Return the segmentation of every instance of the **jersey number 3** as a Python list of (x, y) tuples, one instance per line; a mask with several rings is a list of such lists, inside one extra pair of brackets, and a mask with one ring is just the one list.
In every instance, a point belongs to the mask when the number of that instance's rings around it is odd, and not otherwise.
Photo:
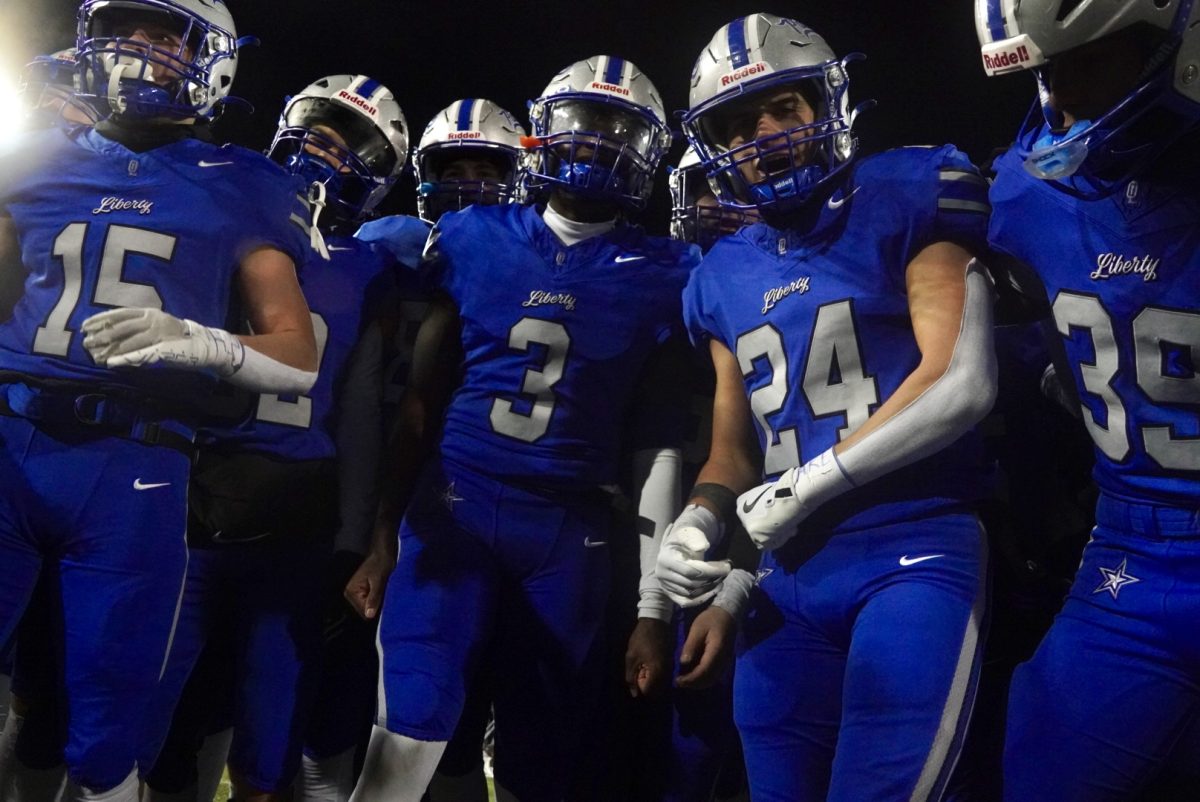
[(570, 346), (570, 337), (563, 324), (534, 318), (522, 318), (509, 331), (508, 348), (529, 353), (532, 346), (539, 345), (545, 349), (541, 367), (526, 369), (520, 392), (529, 409), (528, 414), (516, 411), (514, 401), (503, 398), (494, 398), (490, 412), (490, 422), (494, 432), (526, 442), (534, 442), (547, 432), (556, 402), (552, 387), (563, 377), (565, 362)]

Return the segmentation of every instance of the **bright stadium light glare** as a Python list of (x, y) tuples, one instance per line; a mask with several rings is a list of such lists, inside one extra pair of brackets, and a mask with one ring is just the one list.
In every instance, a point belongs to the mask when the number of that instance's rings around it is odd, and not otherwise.
[(16, 138), (22, 129), (25, 116), (19, 85), (15, 78), (8, 70), (0, 68), (0, 147), (7, 146)]

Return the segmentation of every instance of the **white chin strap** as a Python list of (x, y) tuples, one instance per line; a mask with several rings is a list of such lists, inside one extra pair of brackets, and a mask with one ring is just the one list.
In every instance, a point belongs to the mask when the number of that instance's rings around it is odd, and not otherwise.
[(310, 246), (319, 253), (325, 261), (329, 261), (330, 257), (328, 249), (319, 228), (319, 219), (327, 205), (325, 184), (319, 182), (313, 182), (309, 188), (309, 201), (313, 208), (310, 232)]
[[(128, 103), (120, 95), (120, 82), (126, 78), (135, 78), (140, 77), (145, 65), (129, 55), (120, 55), (115, 58), (115, 63), (109, 75), (108, 86), (108, 99), (113, 109), (118, 113), (125, 113)], [(136, 74), (129, 74), (136, 71)]]

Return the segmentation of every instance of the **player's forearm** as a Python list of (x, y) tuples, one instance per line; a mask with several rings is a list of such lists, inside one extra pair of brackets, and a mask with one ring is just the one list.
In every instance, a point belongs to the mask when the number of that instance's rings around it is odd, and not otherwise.
[(861, 427), (833, 449), (844, 472), (855, 485), (860, 485), (891, 471), (933, 454), (951, 444), (984, 417), (994, 404), (997, 384), (997, 368), (992, 336), (992, 283), (980, 264), (967, 270), (964, 306), (958, 332), (950, 357), (943, 366), (922, 364), (901, 385), (882, 407)]
[(680, 509), (680, 479), (682, 460), (680, 450), (668, 448), (639, 450), (633, 454), (634, 483), (637, 490), (640, 577), (639, 584), (639, 617), (670, 621), (673, 608), (655, 577), (654, 570), (663, 534)]
[[(703, 485), (715, 485), (729, 489), (734, 497), (756, 485), (761, 481), (761, 474), (757, 465), (739, 455), (721, 458), (709, 458), (699, 473), (694, 488), (699, 488)], [(698, 495), (692, 492), (685, 504), (698, 504), (708, 509), (724, 521), (730, 511), (710, 494)]]

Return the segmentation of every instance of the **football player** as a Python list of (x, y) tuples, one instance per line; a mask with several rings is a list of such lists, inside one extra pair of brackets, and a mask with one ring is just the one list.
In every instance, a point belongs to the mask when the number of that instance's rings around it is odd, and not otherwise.
[(418, 185), (418, 208), (421, 219), (433, 224), (447, 211), (459, 210), (473, 204), (492, 205), (514, 200), (518, 187), (518, 170), (521, 151), (521, 139), (526, 131), (509, 112), (490, 100), (469, 98), (456, 101), (436, 114), (426, 127), (413, 157)]
[[(318, 381), (301, 396), (259, 395), (252, 428), (207, 432), (193, 478), (189, 535), (192, 551), (187, 592), (164, 685), (169, 700), (195, 664), (175, 717), (170, 738), (146, 779), (153, 799), (165, 802), (215, 785), (216, 777), (198, 777), (192, 758), (202, 737), (226, 723), (234, 728), (228, 763), (236, 799), (283, 799), (301, 767), (301, 751), (319, 685), (324, 587), (338, 587), (337, 605), (349, 614), (340, 593), (368, 539), (375, 508), (380, 442), (382, 336), (371, 300), (386, 297), (392, 269), (391, 253), (350, 235), (391, 189), (407, 160), (409, 132), (401, 109), (386, 85), (362, 75), (334, 75), (318, 80), (288, 100), (268, 156), (309, 185), (320, 243), (300, 272), (301, 286), (309, 302), (320, 361)], [(316, 757), (335, 758), (348, 749), (369, 720), (371, 696), (346, 700), (325, 698), (322, 703), (347, 706), (346, 743)], [(326, 622), (328, 636), (345, 623), (339, 609)], [(351, 685), (350, 692), (373, 685), (370, 673)], [(212, 715), (231, 706), (233, 715)], [(305, 770), (306, 781), (321, 773)], [(323, 732), (327, 744), (337, 732)]]
[[(443, 292), (420, 330), (402, 444), (421, 441), (446, 411), (437, 454), (410, 493), (416, 449), (402, 450), (376, 526), (376, 545), (346, 592), (368, 617), (378, 614), (383, 582), (392, 568), (380, 628), (382, 698), (363, 774), (352, 799), (418, 800), (455, 728), (468, 684), (489, 645), (495, 679), (497, 792), (522, 801), (561, 799), (578, 757), (576, 746), (596, 694), (595, 647), (608, 590), (608, 495), (600, 486), (614, 483), (622, 440), (637, 453), (641, 514), (663, 530), (677, 498), (678, 449), (670, 427), (673, 390), (671, 365), (685, 353), (677, 338), (680, 291), (697, 253), (685, 245), (645, 235), (621, 218), (646, 203), (657, 164), (671, 142), (659, 93), (635, 65), (619, 57), (597, 56), (565, 67), (532, 106), (526, 185), (546, 206), (475, 206), (441, 217), (426, 250)], [(642, 610), (669, 619), (670, 605), (649, 576)], [(397, 544), (395, 526), (411, 495)]]
[(986, 73), (1033, 71), (1039, 95), (1013, 146), (996, 163), (989, 241), (994, 248), (1031, 267), (1041, 281), (1085, 423), (1095, 445), (1096, 523), (1066, 603), (1030, 661), (1018, 667), (1012, 680), (1005, 747), (1005, 798), (1114, 800), (1134, 798), (1160, 771), (1189, 758), (1173, 750), (1200, 710), (1200, 658), (1191, 629), (1200, 611), (1200, 548), (1197, 544), (1200, 472), (1195, 409), (1200, 397), (1193, 364), (1200, 339), (1196, 191), (1200, 83), (1196, 82), (1200, 8), (1191, 3), (1139, 0), (1116, 5), (978, 0), (975, 19)]
[[(0, 210), (19, 239), (23, 271), (6, 270), (2, 280), (20, 299), (0, 331), (0, 484), (9, 489), (0, 500), (0, 542), (5, 568), (0, 584), (0, 641), (8, 642), (45, 561), (56, 563), (60, 587), (68, 800), (134, 800), (138, 792), (135, 766), (146, 706), (166, 660), (187, 560), (184, 537), (188, 477), (196, 428), (212, 416), (219, 379), (253, 391), (305, 392), (316, 378), (315, 336), (293, 267), (308, 251), (304, 189), (259, 154), (211, 143), (206, 124), (227, 101), (237, 62), (238, 41), (232, 18), (220, 0), (87, 0), (81, 5), (77, 48), (83, 92), (104, 96), (114, 115), (94, 127), (30, 136), (0, 160)], [(236, 294), (257, 333), (240, 337), (223, 329)], [(0, 263), (8, 264), (17, 240), (0, 241)]]
[(675, 168), (670, 173), (668, 182), (672, 203), (670, 223), (670, 234), (673, 238), (697, 244), (706, 253), (720, 237), (734, 233), (744, 226), (757, 221), (757, 211), (752, 208), (730, 208), (719, 203), (705, 175), (699, 158), (694, 148), (688, 147)]
[(701, 561), (735, 515), (764, 554), (743, 627), (734, 683), (734, 710), (754, 800), (936, 799), (947, 782), (971, 708), (987, 586), (985, 540), (971, 504), (987, 492), (974, 425), (991, 407), (995, 389), (990, 280), (970, 255), (984, 246), (987, 183), (955, 148), (904, 148), (858, 160), (846, 65), (816, 32), (795, 20), (755, 13), (720, 28), (695, 63), (685, 128), (723, 204), (756, 207), (764, 220), (716, 243), (684, 292), (685, 319), (694, 340), (709, 347), (716, 374), (712, 449), (689, 500), (663, 544), (657, 565), (660, 582), (683, 604), (716, 597), (692, 625), (684, 652), (699, 653), (692, 676), (725, 652), (749, 581), (727, 563)]
[[(489, 205), (514, 202), (517, 198), (521, 140), (527, 132), (511, 114), (489, 99), (468, 98), (456, 101), (437, 113), (426, 127), (413, 157), (418, 187), (418, 208), (421, 218), (433, 225), (445, 212), (460, 210), (472, 204)], [(487, 802), (488, 794), (481, 746), (491, 714), (491, 692), (481, 685), (488, 680), (480, 675), (471, 684), (460, 720), (447, 746), (428, 790), (429, 802)]]

